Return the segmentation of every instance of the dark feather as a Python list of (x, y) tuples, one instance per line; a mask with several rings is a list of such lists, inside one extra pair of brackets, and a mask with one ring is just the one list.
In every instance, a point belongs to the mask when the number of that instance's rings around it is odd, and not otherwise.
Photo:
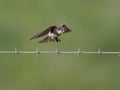
[(47, 37), (37, 43), (45, 43), (49, 41), (50, 39), (51, 38), (47, 36)]
[(51, 39), (51, 37), (47, 36), (47, 37), (37, 43), (46, 43), (50, 41), (55, 42), (57, 40), (55, 39)]
[(62, 27), (64, 28), (65, 32), (63, 33), (70, 32), (71, 32), (71, 29), (68, 28), (67, 25), (63, 24)]
[(58, 27), (56, 26), (51, 26), (47, 28), (41, 32), (33, 36), (30, 40), (36, 39), (47, 34), (51, 31), (55, 29), (56, 28)]

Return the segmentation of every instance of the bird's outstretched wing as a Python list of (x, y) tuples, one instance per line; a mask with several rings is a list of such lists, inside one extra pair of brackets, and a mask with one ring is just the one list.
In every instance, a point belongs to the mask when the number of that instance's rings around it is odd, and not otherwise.
[(49, 33), (50, 31), (55, 29), (56, 28), (58, 27), (56, 26), (50, 26), (41, 32), (35, 35), (31, 38), (29, 39), (31, 40), (36, 39)]
[(65, 30), (64, 33), (69, 32), (71, 32), (71, 29), (68, 28), (66, 24), (63, 24), (62, 26), (64, 29)]

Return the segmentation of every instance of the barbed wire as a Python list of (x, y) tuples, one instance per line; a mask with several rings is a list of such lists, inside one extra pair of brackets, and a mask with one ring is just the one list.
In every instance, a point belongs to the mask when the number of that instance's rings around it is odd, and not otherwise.
[(7, 51), (3, 50), (5, 51), (1, 50), (0, 49), (0, 54), (38, 54), (36, 55), (45, 54), (72, 54), (79, 55), (83, 54), (81, 55), (86, 54), (94, 54), (107, 55), (119, 55), (120, 57), (120, 52), (115, 52), (103, 51), (100, 49), (99, 49), (96, 51), (82, 51), (79, 49), (76, 51), (60, 51), (57, 49), (54, 51), (42, 51), (37, 48), (35, 51), (20, 51), (15, 48), (14, 50), (7, 50), (9, 51), (5, 50)]

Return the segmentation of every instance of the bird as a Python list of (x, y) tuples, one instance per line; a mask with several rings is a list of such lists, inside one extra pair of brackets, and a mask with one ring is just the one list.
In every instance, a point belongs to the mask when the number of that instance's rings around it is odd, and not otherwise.
[(68, 27), (65, 23), (58, 26), (54, 25), (48, 27), (39, 33), (35, 35), (31, 38), (30, 37), (30, 41), (38, 38), (43, 36), (47, 35), (44, 39), (38, 42), (39, 43), (45, 43), (50, 41), (55, 42), (59, 42), (62, 40), (58, 37), (61, 35), (65, 33), (71, 32), (71, 29), (69, 28)]

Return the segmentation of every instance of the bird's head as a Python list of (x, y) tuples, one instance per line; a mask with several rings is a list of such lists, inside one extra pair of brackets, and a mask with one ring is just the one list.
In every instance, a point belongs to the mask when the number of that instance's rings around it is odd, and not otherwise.
[(57, 29), (57, 33), (59, 34), (63, 34), (64, 32), (64, 28), (61, 26), (60, 25)]

